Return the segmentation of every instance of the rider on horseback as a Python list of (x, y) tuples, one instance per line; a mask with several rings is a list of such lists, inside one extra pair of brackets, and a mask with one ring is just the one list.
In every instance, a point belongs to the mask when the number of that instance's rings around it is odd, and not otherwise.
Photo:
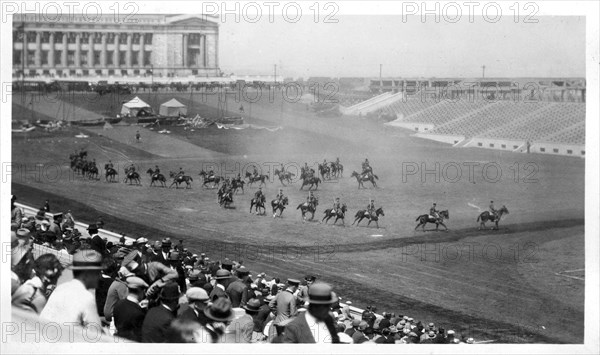
[(280, 203), (281, 203), (284, 198), (284, 196), (282, 188), (279, 188), (278, 195), (277, 193), (276, 198), (279, 204)]
[(111, 160), (110, 159), (106, 166), (106, 168), (114, 169), (112, 168), (114, 168), (114, 166)]
[(94, 158), (92, 162), (91, 161), (91, 166), (95, 168), (97, 167), (96, 162), (96, 161)]
[(254, 167), (253, 170), (253, 177), (256, 177), (254, 178), (258, 177), (259, 173), (258, 175), (258, 171), (256, 167)]
[(333, 209), (332, 209), (334, 213), (339, 214), (341, 213), (341, 207), (340, 198), (338, 197), (336, 197), (334, 202), (333, 205)]
[(437, 210), (436, 205), (436, 203), (433, 203), (432, 207), (430, 209), (430, 215), (436, 219), (440, 219), (439, 210)]
[(489, 210), (490, 214), (495, 217), (497, 217), (497, 212), (499, 212), (495, 209), (494, 202), (492, 201), (490, 201)]
[(260, 188), (256, 191), (254, 196), (257, 202), (264, 202), (265, 197), (262, 191), (262, 187), (258, 187)]
[(178, 178), (182, 178), (184, 175), (185, 174), (181, 167), (180, 166), (179, 171), (176, 175), (176, 179)]
[(129, 167), (128, 167), (126, 171), (128, 172), (126, 173), (133, 173), (137, 170), (136, 169), (133, 163), (131, 163)]
[(368, 159), (364, 159), (366, 160), (362, 163), (362, 174), (364, 177), (368, 177), (373, 173), (372, 168), (369, 163)]
[(375, 215), (376, 208), (374, 203), (374, 199), (370, 199), (370, 201), (366, 209), (366, 213), (365, 214), (370, 216)]
[(307, 195), (307, 200), (305, 205), (308, 206), (312, 205), (315, 206), (316, 204), (316, 198), (314, 196), (312, 191), (310, 191), (308, 197)]

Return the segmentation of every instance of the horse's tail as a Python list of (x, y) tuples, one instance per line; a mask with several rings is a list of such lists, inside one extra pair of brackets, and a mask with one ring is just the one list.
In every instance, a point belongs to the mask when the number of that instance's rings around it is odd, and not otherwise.
[(360, 216), (361, 212), (362, 211), (358, 211), (355, 215), (355, 218), (358, 218)]
[(376, 179), (378, 180), (378, 176), (374, 174), (373, 175), (375, 178)]
[(299, 204), (297, 208), (298, 209), (300, 209), (301, 208), (303, 204)]
[(189, 180), (192, 181), (193, 181), (193, 179), (190, 175)]
[(415, 221), (419, 221), (420, 220), (422, 216), (418, 216)]
[(479, 222), (481, 218), (481, 215), (482, 214), (478, 215), (477, 222)]

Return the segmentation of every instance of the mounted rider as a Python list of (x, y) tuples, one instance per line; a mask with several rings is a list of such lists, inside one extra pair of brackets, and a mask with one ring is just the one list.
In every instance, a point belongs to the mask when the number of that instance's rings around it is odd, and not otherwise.
[(105, 165), (105, 169), (107, 170), (110, 169), (114, 169), (114, 166), (111, 160), (109, 160), (109, 162)]
[(310, 191), (308, 197), (307, 195), (307, 200), (305, 204), (305, 206), (311, 206), (309, 205), (316, 206), (317, 201), (315, 196), (314, 196), (312, 191)]
[(97, 168), (96, 160), (94, 158), (92, 162), (91, 161), (91, 166), (95, 168)]
[(489, 212), (492, 216), (496, 217), (498, 216), (498, 212), (494, 205), (494, 201), (490, 201), (489, 210)]
[(184, 178), (182, 177), (186, 174), (185, 173), (180, 166), (179, 171), (176, 175), (175, 178), (177, 179)]
[(341, 206), (340, 198), (338, 197), (336, 197), (333, 204), (333, 208), (332, 211), (337, 214), (341, 214), (342, 213)]
[(279, 188), (279, 190), (276, 196), (277, 201), (278, 203), (282, 203), (282, 202), (284, 198), (285, 197), (283, 193), (283, 189), (281, 188)]
[(208, 173), (207, 175), (207, 179), (214, 179), (215, 175), (214, 170), (211, 169)]
[(368, 159), (364, 159), (366, 160), (362, 163), (362, 175), (365, 177), (367, 177), (373, 174), (373, 170), (369, 163)]
[(256, 167), (254, 167), (253, 170), (253, 177), (255, 178), (259, 176), (258, 171)]
[(432, 207), (430, 208), (430, 212), (429, 212), (432, 217), (436, 219), (440, 219), (439, 210), (437, 210), (436, 203), (433, 203)]
[(239, 173), (238, 172), (237, 176), (234, 181), (238, 182), (239, 183), (243, 182), (242, 181), (241, 174)]
[(372, 216), (376, 215), (376, 208), (374, 203), (374, 199), (370, 199), (370, 201), (368, 205), (367, 206), (365, 215)]
[(127, 174), (132, 173), (133, 173), (137, 170), (136, 169), (133, 163), (131, 163), (129, 167), (127, 167), (125, 171)]
[(159, 165), (155, 165), (155, 169), (154, 174), (155, 176), (159, 176), (157, 175), (160, 174), (160, 170), (158, 166)]
[(264, 193), (263, 195), (262, 187), (258, 187), (260, 188), (255, 192), (254, 197), (257, 202), (264, 202), (265, 198)]

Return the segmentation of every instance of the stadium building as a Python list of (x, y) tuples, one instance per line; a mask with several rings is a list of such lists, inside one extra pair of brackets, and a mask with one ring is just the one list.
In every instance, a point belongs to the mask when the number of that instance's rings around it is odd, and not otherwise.
[(218, 44), (219, 28), (218, 23), (213, 17), (201, 15), (137, 15), (127, 21), (116, 22), (114, 16), (106, 15), (96, 18), (94, 22), (83, 16), (62, 16), (50, 21), (37, 14), (20, 14), (13, 17), (13, 77), (53, 77), (57, 78), (74, 77), (105, 77), (112, 76), (121, 77), (152, 76), (157, 78), (194, 76), (203, 77), (215, 77), (220, 75), (218, 56)]

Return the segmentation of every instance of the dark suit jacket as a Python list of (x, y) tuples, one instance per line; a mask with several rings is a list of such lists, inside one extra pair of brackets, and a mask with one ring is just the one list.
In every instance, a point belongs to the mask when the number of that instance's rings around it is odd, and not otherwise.
[(228, 294), (219, 287), (217, 286), (215, 286), (209, 296), (209, 297), (212, 303), (213, 302), (218, 298), (221, 297), (224, 297), (229, 298)]
[(160, 304), (158, 306), (151, 308), (148, 312), (144, 320), (142, 328), (142, 342), (147, 343), (162, 343), (166, 342), (166, 334), (172, 320), (175, 319), (175, 315), (170, 311)]
[(137, 342), (142, 342), (142, 328), (146, 312), (138, 304), (126, 299), (122, 299), (116, 303), (113, 313), (114, 317), (115, 325), (117, 329), (117, 335), (124, 338)]
[(241, 279), (237, 279), (233, 282), (227, 287), (227, 292), (230, 298), (232, 303), (232, 307), (239, 307), (244, 305), (247, 295), (247, 289), (245, 285)]
[(316, 343), (311, 330), (307, 322), (304, 314), (302, 314), (285, 326), (282, 342), (287, 343)]
[(204, 326), (210, 322), (210, 321), (203, 312), (196, 313), (192, 307), (190, 306), (177, 318), (181, 320), (186, 320), (193, 321), (197, 322)]

